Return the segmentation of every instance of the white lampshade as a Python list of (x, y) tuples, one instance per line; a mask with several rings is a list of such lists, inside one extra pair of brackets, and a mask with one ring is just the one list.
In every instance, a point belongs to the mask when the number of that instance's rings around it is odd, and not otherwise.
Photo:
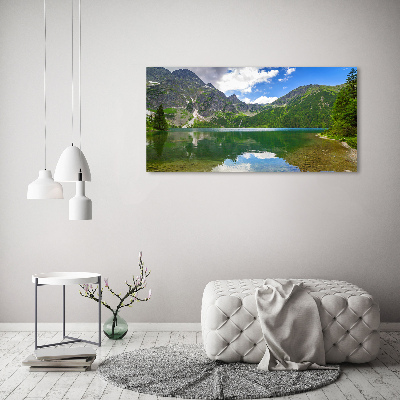
[(82, 181), (91, 181), (91, 175), (89, 167), (86, 159), (83, 153), (78, 147), (71, 145), (64, 150), (59, 159), (56, 167), (54, 175), (54, 179), (59, 182), (74, 182), (79, 180), (79, 175), (80, 169), (82, 172)]
[(39, 177), (34, 181), (28, 185), (27, 199), (63, 199), (63, 189), (60, 183), (54, 181), (50, 170), (39, 170)]
[(69, 220), (92, 220), (92, 200), (85, 196), (85, 181), (76, 181), (76, 195), (69, 200)]

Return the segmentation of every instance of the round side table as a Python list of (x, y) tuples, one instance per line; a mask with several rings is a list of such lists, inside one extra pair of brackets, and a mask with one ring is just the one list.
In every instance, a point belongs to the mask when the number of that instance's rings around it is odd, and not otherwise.
[[(41, 273), (32, 275), (32, 281), (35, 285), (35, 349), (46, 347), (61, 345), (78, 342), (84, 342), (96, 345), (100, 347), (101, 345), (101, 298), (102, 300), (101, 291), (101, 275), (97, 273), (83, 272), (51, 272), (49, 273)], [(95, 342), (77, 338), (66, 336), (65, 331), (65, 285), (72, 285), (75, 284), (98, 284), (99, 300), (98, 304), (99, 330), (99, 338), (98, 342)], [(63, 285), (63, 339), (71, 339), (68, 341), (62, 342), (38, 346), (37, 341), (37, 287), (46, 285)]]

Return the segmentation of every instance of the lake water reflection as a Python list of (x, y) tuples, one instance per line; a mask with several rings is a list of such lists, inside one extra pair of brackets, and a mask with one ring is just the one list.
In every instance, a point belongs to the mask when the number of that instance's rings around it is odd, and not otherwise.
[(290, 172), (313, 171), (334, 171), (355, 170), (356, 166), (348, 160), (347, 149), (343, 148), (339, 142), (321, 139), (315, 135), (322, 133), (325, 129), (290, 129), (278, 128), (274, 129), (256, 128), (233, 129), (229, 128), (210, 129), (176, 129), (165, 132), (159, 132), (147, 134), (147, 171), (199, 171), (222, 172)]

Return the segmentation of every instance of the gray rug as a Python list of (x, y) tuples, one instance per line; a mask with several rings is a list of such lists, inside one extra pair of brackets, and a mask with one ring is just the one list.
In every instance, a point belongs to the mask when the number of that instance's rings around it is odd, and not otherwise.
[(172, 345), (132, 351), (108, 358), (99, 365), (99, 375), (116, 386), (132, 390), (137, 392), (167, 397), (178, 397), (190, 399), (254, 399), (288, 395), (316, 389), (334, 382), (340, 376), (340, 370), (273, 371), (257, 371), (257, 364), (237, 363), (225, 363), (208, 359), (201, 345)]

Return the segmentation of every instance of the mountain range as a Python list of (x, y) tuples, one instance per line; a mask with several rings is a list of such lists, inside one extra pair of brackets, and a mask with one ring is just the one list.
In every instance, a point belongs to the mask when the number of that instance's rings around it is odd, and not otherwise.
[(147, 114), (150, 115), (162, 104), (168, 123), (170, 127), (277, 127), (296, 128), (329, 127), (331, 120), (331, 113), (333, 105), (342, 86), (308, 85), (298, 87), (268, 105), (254, 104), (248, 104), (242, 101), (234, 94), (228, 97), (209, 83), (205, 83), (194, 73), (187, 69), (179, 69), (172, 72), (165, 68), (159, 67), (148, 67), (146, 73), (146, 100)]

